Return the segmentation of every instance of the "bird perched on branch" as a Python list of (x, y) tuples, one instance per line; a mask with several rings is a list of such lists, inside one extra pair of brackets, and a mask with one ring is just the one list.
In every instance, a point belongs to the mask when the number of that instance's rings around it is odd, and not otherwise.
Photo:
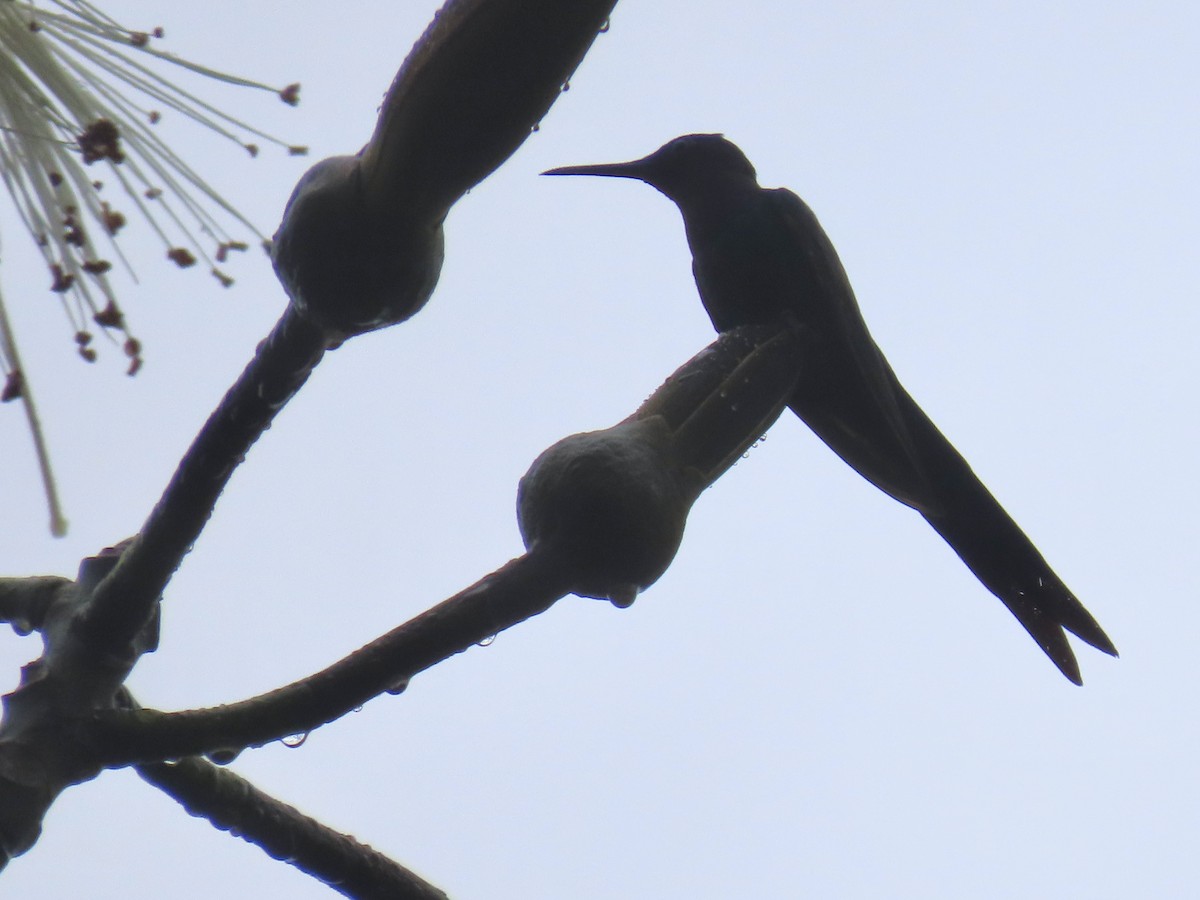
[(785, 323), (802, 326), (808, 333), (804, 374), (788, 406), (845, 462), (887, 494), (918, 511), (958, 554), (966, 565), (1007, 607), (1068, 679), (1080, 685), (1080, 671), (1063, 629), (1110, 655), (1118, 655), (1113, 643), (901, 384), (869, 333), (838, 255), (810, 208), (790, 190), (760, 188), (753, 165), (736, 145), (716, 133), (677, 137), (647, 157), (629, 162), (555, 168), (543, 174), (624, 177), (646, 182), (675, 202), (682, 213), (700, 297), (718, 333), (743, 325)]

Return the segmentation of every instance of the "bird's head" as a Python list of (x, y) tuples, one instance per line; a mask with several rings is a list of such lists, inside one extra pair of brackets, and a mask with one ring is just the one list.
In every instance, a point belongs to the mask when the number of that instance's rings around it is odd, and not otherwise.
[(628, 162), (559, 167), (542, 173), (548, 175), (590, 175), (633, 178), (651, 185), (677, 203), (699, 192), (709, 191), (722, 184), (734, 181), (756, 184), (756, 171), (741, 149), (720, 134), (690, 134), (673, 139), (646, 157)]

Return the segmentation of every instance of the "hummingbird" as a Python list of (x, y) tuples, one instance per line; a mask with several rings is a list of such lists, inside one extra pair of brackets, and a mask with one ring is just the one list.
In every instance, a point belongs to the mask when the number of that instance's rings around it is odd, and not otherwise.
[(841, 459), (882, 491), (921, 514), (983, 584), (1000, 599), (1070, 682), (1083, 683), (1066, 631), (1109, 655), (1117, 656), (1116, 647), (1088, 611), (1049, 566), (1039, 551), (974, 473), (967, 462), (905, 390), (869, 332), (839, 255), (808, 205), (788, 189), (760, 187), (756, 171), (742, 150), (720, 134), (689, 134), (673, 139), (646, 157), (628, 162), (559, 167), (542, 174), (620, 177), (644, 181), (672, 200), (681, 212), (693, 261), (693, 273), (702, 302), (718, 334), (750, 323), (799, 326), (806, 332), (804, 373), (787, 404)]

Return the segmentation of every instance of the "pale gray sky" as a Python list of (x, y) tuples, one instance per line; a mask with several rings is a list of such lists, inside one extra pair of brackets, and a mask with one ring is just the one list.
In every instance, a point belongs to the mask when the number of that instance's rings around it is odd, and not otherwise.
[[(265, 789), (410, 865), (457, 898), (1195, 897), (1200, 801), (1197, 771), (1196, 380), (1200, 13), (1187, 2), (816, 4), (761, 0), (732, 4), (623, 0), (564, 95), (520, 153), (455, 207), (447, 224), (447, 266), (429, 307), (407, 325), (353, 341), (330, 357), (247, 459), (166, 597), (162, 650), (141, 662), (130, 683), (142, 702), (173, 710), (240, 699), (316, 670), (519, 554), (514, 487), (533, 457), (564, 434), (612, 425), (713, 336), (693, 286), (680, 218), (666, 198), (636, 182), (537, 178), (549, 166), (640, 157), (680, 132), (723, 131), (750, 155), (765, 186), (787, 185), (811, 203), (842, 255), (873, 334), (904, 383), (1114, 638), (1120, 661), (1077, 645), (1086, 687), (1071, 686), (924, 522), (855, 475), (790, 414), (696, 505), (676, 564), (627, 612), (576, 598), (415, 680), (405, 696), (379, 699), (292, 750), (277, 746), (245, 754), (234, 767)], [(132, 251), (143, 284), (123, 296), (148, 362), (136, 380), (125, 379), (117, 351), (94, 369), (79, 363), (23, 236), (3, 218), (3, 283), (38, 387), (73, 530), (64, 541), (49, 539), (19, 411), (0, 409), (0, 486), (6, 518), (0, 573), (73, 573), (79, 558), (136, 531), (188, 442), (286, 302), (264, 258), (253, 253), (229, 266), (240, 281), (231, 292), (160, 264), (157, 246)], [(231, 91), (229, 103), (322, 156), (356, 150), (369, 136), (381, 95), (438, 2), (260, 3), (150, 4), (104, 4), (130, 26), (165, 25), (168, 49), (270, 80), (304, 82), (299, 110)], [(70, 790), (52, 810), (41, 842), (0, 876), (0, 897), (331, 896), (314, 882), (193, 818), (127, 771)], [(199, 141), (204, 167), (268, 234), (305, 162), (267, 151), (252, 164), (236, 149)], [(0, 634), (0, 671), (9, 690), (37, 640)]]

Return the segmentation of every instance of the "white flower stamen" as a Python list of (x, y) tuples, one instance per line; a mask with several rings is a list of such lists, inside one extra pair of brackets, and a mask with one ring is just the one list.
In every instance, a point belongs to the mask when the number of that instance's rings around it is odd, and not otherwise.
[[(59, 296), (72, 327), (79, 355), (89, 362), (97, 358), (92, 328), (122, 346), (131, 375), (142, 366), (140, 343), (132, 336), (108, 275), (115, 257), (132, 278), (133, 269), (115, 240), (127, 219), (120, 206), (145, 221), (163, 244), (167, 258), (183, 268), (201, 261), (224, 287), (233, 279), (219, 268), (231, 250), (246, 249), (247, 243), (230, 235), (227, 224), (249, 232), (265, 243), (265, 237), (152, 130), (164, 113), (182, 115), (257, 155), (257, 140), (282, 147), (294, 155), (304, 152), (222, 111), (173, 83), (152, 66), (163, 63), (230, 84), (270, 91), (292, 106), (297, 102), (299, 85), (277, 88), (210, 69), (155, 48), (163, 29), (146, 32), (125, 29), (86, 0), (52, 0), (43, 7), (23, 0), (0, 0), (0, 179), (50, 271), (49, 288)], [(32, 411), (29, 380), (18, 359), (7, 318), (0, 309), (0, 372), (5, 378), (3, 399), (22, 399)], [(44, 473), (49, 471), (35, 414), (30, 420)], [(103, 195), (104, 181), (113, 181), (118, 196)], [(107, 170), (102, 182), (96, 167)]]

